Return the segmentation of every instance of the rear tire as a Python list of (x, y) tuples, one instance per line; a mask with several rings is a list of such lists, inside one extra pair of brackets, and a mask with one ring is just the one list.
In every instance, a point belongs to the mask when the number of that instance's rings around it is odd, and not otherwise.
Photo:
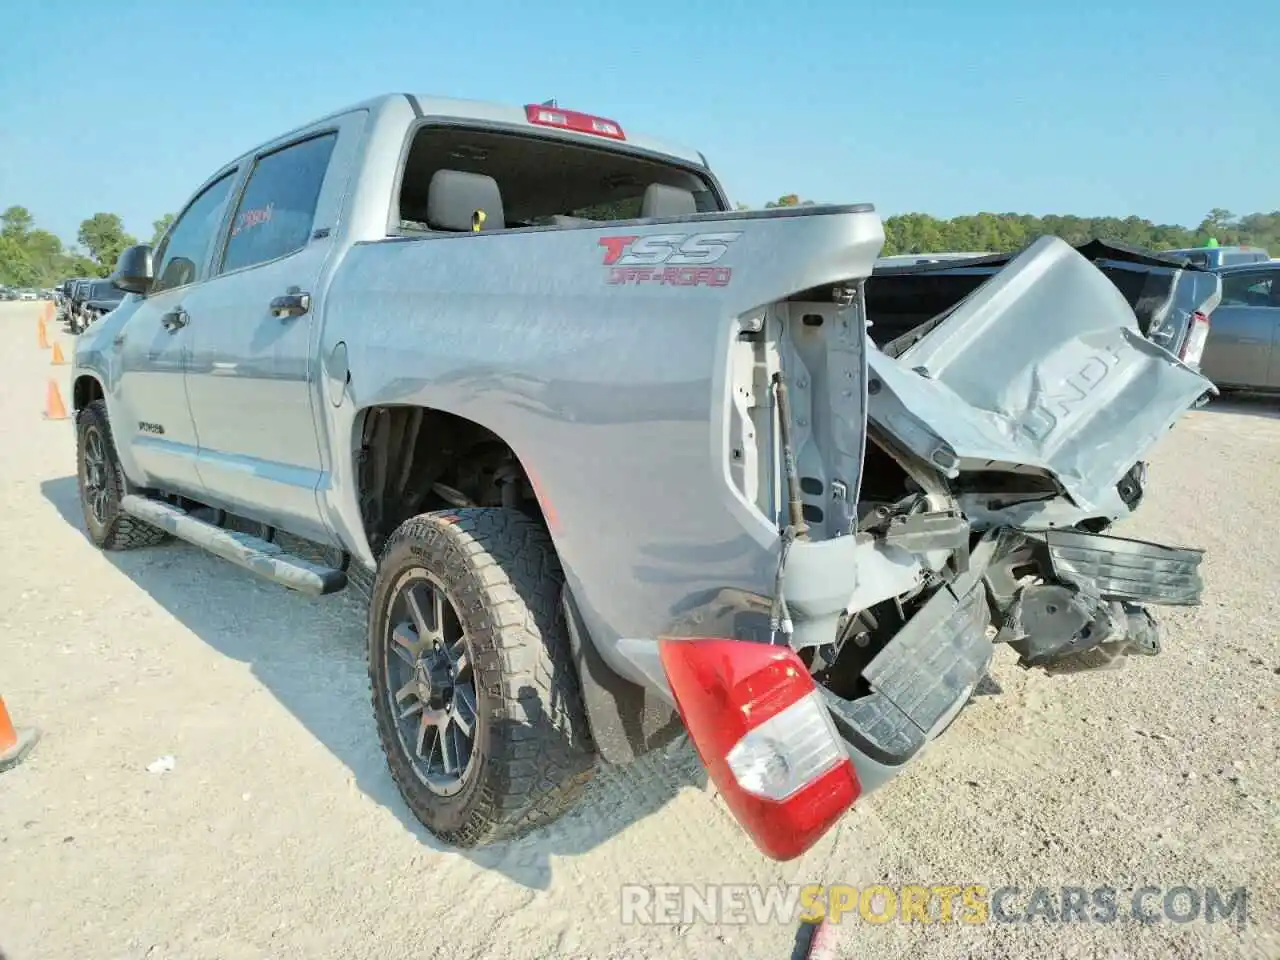
[(76, 417), (77, 439), (77, 473), (79, 494), (87, 532), (92, 542), (103, 550), (124, 550), (160, 544), (168, 539), (167, 533), (121, 511), (120, 503), (127, 490), (127, 484), (117, 456), (104, 400), (97, 400), (82, 409)]
[[(576, 801), (594, 771), (595, 758), (561, 607), (562, 571), (547, 533), (529, 517), (506, 509), (470, 508), (424, 514), (406, 521), (389, 539), (379, 564), (369, 609), (369, 667), (377, 731), (394, 780), (411, 811), (437, 838), (465, 848), (515, 837), (557, 818)], [(438, 724), (417, 718), (443, 717), (455, 710), (471, 728), (469, 741), (458, 731), (445, 747), (451, 720)], [(441, 619), (423, 615), (417, 622), (433, 621), (425, 632), (407, 621), (438, 596), (443, 604)], [(454, 770), (464, 765), (455, 782), (431, 767), (446, 749), (452, 752)], [(467, 663), (450, 679), (451, 665)], [(405, 603), (409, 591), (420, 599)]]

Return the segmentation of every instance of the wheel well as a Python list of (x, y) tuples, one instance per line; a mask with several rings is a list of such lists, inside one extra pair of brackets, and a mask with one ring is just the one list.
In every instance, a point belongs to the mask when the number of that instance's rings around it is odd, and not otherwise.
[(486, 427), (448, 412), (412, 406), (377, 406), (364, 410), (356, 425), (356, 471), (362, 520), (371, 549), (378, 555), (390, 534), (404, 521), (422, 512), (451, 507), (500, 506), (518, 510), (547, 526), (528, 475), (510, 445)]
[(73, 409), (79, 411), (96, 401), (104, 398), (104, 393), (101, 384), (92, 376), (85, 375), (77, 378), (73, 386)]

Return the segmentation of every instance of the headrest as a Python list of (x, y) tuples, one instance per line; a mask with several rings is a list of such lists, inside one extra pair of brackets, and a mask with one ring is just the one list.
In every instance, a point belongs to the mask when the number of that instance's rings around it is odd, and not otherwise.
[(687, 216), (697, 213), (696, 201), (691, 191), (658, 183), (648, 185), (643, 197), (641, 213), (642, 218)]
[(472, 231), (472, 216), (479, 209), (486, 215), (481, 230), (501, 230), (505, 225), (501, 195), (496, 181), (489, 176), (441, 168), (434, 173), (429, 184), (427, 204), (427, 222), (430, 228), (437, 230), (467, 232)]

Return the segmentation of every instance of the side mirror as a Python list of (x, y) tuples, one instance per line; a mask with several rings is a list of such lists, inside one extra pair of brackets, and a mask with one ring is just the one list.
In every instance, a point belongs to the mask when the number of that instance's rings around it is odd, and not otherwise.
[(118, 259), (115, 270), (110, 278), (113, 285), (126, 293), (143, 294), (147, 293), (154, 280), (153, 254), (152, 247), (148, 244), (139, 244), (125, 249)]

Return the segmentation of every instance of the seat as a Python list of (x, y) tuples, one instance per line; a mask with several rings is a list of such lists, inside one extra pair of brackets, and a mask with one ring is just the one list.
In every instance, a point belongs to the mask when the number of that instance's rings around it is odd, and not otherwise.
[(505, 226), (503, 203), (496, 180), (486, 175), (441, 168), (434, 173), (428, 187), (426, 218), (429, 228), (440, 231), (467, 232), (473, 231), (473, 215), (479, 210), (485, 215), (478, 228), (482, 231), (502, 230)]
[(641, 218), (669, 218), (689, 216), (698, 213), (695, 197), (691, 191), (658, 183), (652, 183), (646, 189), (642, 199)]

